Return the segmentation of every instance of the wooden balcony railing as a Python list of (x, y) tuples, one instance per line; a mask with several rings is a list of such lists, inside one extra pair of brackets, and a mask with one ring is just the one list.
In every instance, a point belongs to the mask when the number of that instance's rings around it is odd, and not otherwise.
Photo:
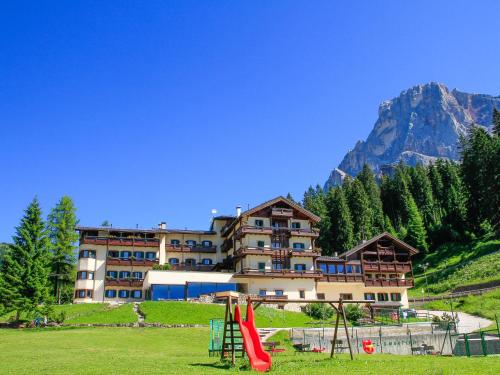
[(390, 278), (382, 279), (370, 279), (366, 278), (365, 281), (365, 286), (372, 286), (393, 287), (412, 287), (414, 286), (413, 279), (388, 279)]
[(159, 247), (159, 239), (129, 238), (102, 237), (94, 236), (83, 236), (80, 241), (81, 244), (108, 245), (106, 246), (118, 246), (141, 247)]
[(108, 278), (107, 276), (105, 283), (106, 286), (128, 287), (142, 287), (144, 279), (130, 279), (132, 278), (126, 279), (120, 279)]
[(236, 232), (236, 239), (240, 238), (245, 234), (259, 234), (270, 235), (277, 232), (287, 232), (294, 236), (319, 237), (319, 233), (316, 229), (302, 228), (278, 227), (262, 227), (258, 226), (244, 225), (239, 228)]
[(290, 248), (280, 248), (258, 247), (239, 247), (234, 253), (234, 257), (239, 257), (249, 255), (266, 255), (270, 256), (279, 255), (295, 256), (300, 257), (316, 257), (320, 256), (320, 252), (316, 251)]
[(284, 217), (289, 218), (293, 217), (293, 209), (283, 208), (279, 208), (273, 207), (271, 210), (271, 215), (274, 217)]
[(329, 282), (363, 282), (364, 278), (362, 274), (323, 274), (323, 276), (320, 280), (320, 281)]
[(363, 268), (365, 272), (369, 271), (376, 272), (391, 272), (404, 273), (411, 272), (411, 262), (373, 262), (363, 261)]
[(168, 251), (181, 252), (188, 252), (207, 253), (216, 253), (216, 246), (191, 246), (178, 244), (166, 244), (166, 250)]
[(295, 278), (318, 278), (322, 277), (321, 271), (312, 271), (308, 270), (304, 271), (300, 271), (288, 269), (278, 270), (261, 270), (248, 268), (244, 268), (241, 272), (235, 274), (235, 277), (242, 277), (246, 276), (259, 277), (272, 277)]
[(138, 259), (132, 258), (132, 257), (127, 259), (121, 258), (107, 257), (107, 262), (106, 260), (107, 265), (128, 266), (140, 266), (151, 267), (155, 264), (158, 264), (158, 259)]

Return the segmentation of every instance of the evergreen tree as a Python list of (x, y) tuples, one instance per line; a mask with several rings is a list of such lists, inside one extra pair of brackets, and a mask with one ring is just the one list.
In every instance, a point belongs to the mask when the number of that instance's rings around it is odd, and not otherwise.
[(445, 196), (443, 183), (437, 165), (429, 165), (427, 172), (431, 186), (434, 204), (434, 209), (436, 218), (436, 222), (440, 222), (441, 219), (444, 213), (443, 210)]
[(330, 256), (334, 251), (341, 252), (351, 249), (355, 244), (353, 234), (353, 225), (346, 198), (341, 187), (331, 188), (327, 196), (327, 205), (329, 214), (330, 226), (331, 251)]
[(362, 184), (369, 199), (371, 209), (372, 213), (373, 233), (381, 233), (384, 229), (385, 223), (380, 190), (376, 182), (375, 177), (373, 173), (366, 163), (363, 168), (356, 178), (360, 180)]
[(76, 249), (75, 243), (78, 239), (78, 234), (74, 231), (78, 221), (75, 213), (76, 209), (71, 198), (64, 195), (50, 213), (48, 217), (48, 222), (51, 256), (51, 278), (54, 295), (59, 304), (61, 303), (61, 297), (64, 289), (66, 298), (72, 295), (73, 273), (75, 266), (75, 262), (74, 253)]
[(431, 182), (428, 176), (426, 168), (421, 165), (417, 165), (416, 167), (409, 169), (409, 174), (411, 181), (409, 187), (412, 195), (424, 221), (425, 226), (428, 230), (436, 225), (438, 221), (438, 216), (434, 204)]
[(370, 206), (370, 202), (361, 182), (356, 178), (352, 183), (347, 194), (346, 194), (353, 224), (353, 228), (354, 238), (357, 243), (370, 238), (373, 236), (372, 228), (373, 230), (372, 219), (373, 215)]
[(290, 192), (288, 193), (287, 194), (286, 199), (287, 199), (292, 202), (297, 203), (293, 198)]
[(493, 134), (497, 136), (500, 136), (500, 111), (498, 111), (495, 107), (493, 110)]
[(426, 251), (428, 250), (428, 246), (426, 240), (427, 236), (423, 220), (419, 212), (416, 204), (413, 198), (408, 196), (407, 207), (408, 215), (407, 234), (405, 240), (407, 242), (411, 245), (418, 249)]
[(305, 192), (302, 204), (304, 208), (315, 214), (321, 218), (320, 222), (317, 224), (320, 231), (320, 235), (316, 241), (316, 245), (322, 249), (322, 254), (326, 255), (331, 254), (331, 240), (329, 235), (330, 229), (330, 224), (329, 217), (326, 205), (326, 199), (322, 189), (318, 184), (315, 189), (311, 187)]
[(17, 320), (19, 320), (21, 312), (33, 313), (42, 304), (50, 302), (48, 286), (49, 267), (47, 246), (48, 242), (47, 232), (37, 197), (35, 198), (26, 209), (20, 224), (16, 229), (16, 234), (13, 238), (13, 243), (5, 254), (0, 274), (0, 303), (4, 308), (6, 312), (15, 311)]
[(386, 214), (384, 221), (385, 219), (385, 225), (384, 223), (385, 229), (385, 231), (396, 237), (398, 237), (398, 234), (394, 228), (391, 222), (391, 221), (387, 215)]
[(465, 190), (459, 172), (459, 168), (456, 163), (448, 161), (438, 160), (436, 164), (443, 183), (443, 189), (446, 193), (442, 202), (444, 214), (443, 221), (451, 230), (459, 234), (463, 234), (465, 227), (467, 210), (466, 205), (466, 199)]

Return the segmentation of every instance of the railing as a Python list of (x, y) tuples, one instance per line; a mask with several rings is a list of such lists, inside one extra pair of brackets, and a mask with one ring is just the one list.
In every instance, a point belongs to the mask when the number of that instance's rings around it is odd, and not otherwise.
[(283, 208), (275, 208), (275, 207), (271, 209), (271, 215), (275, 217), (293, 217), (293, 209)]
[(80, 243), (83, 244), (107, 245), (118, 246), (132, 246), (155, 247), (159, 246), (159, 239), (153, 238), (148, 239), (140, 238), (120, 238), (110, 237), (88, 236), (82, 236)]
[(303, 228), (279, 227), (268, 227), (260, 226), (242, 225), (236, 232), (236, 236), (237, 238), (242, 235), (247, 233), (260, 234), (272, 234), (275, 232), (283, 231), (288, 232), (292, 235), (301, 236), (306, 236), (315, 237), (319, 236), (319, 232), (315, 229)]
[(298, 277), (307, 278), (320, 278), (322, 275), (321, 271), (313, 270), (307, 270), (301, 271), (288, 269), (278, 270), (262, 270), (249, 268), (245, 268), (238, 274), (259, 277), (279, 277), (294, 278)]
[(179, 244), (166, 244), (166, 249), (170, 251), (181, 252), (189, 252), (208, 253), (216, 253), (216, 246), (191, 246)]
[(151, 267), (159, 262), (158, 259), (137, 259), (132, 257), (130, 258), (125, 258), (107, 257), (107, 264), (109, 265), (128, 266), (142, 266)]
[(213, 269), (214, 265), (205, 265), (201, 264), (193, 265), (187, 265), (183, 263), (179, 264), (171, 265), (171, 270), (178, 271), (210, 271)]
[(364, 278), (362, 274), (323, 274), (321, 281), (332, 282), (363, 282)]
[(383, 286), (383, 287), (387, 286), (402, 287), (412, 287), (414, 286), (413, 279), (388, 279), (390, 278), (382, 279), (371, 279), (365, 278), (365, 286)]
[(142, 287), (144, 279), (136, 279), (132, 278), (124, 279), (118, 279), (107, 277), (106, 278), (106, 283), (105, 281), (106, 286), (110, 286), (129, 287)]
[(308, 257), (316, 257), (320, 256), (320, 252), (316, 251), (302, 249), (288, 248), (280, 248), (258, 247), (240, 247), (234, 252), (234, 256), (253, 255), (281, 255), (284, 251), (285, 255), (297, 256)]
[(411, 271), (411, 262), (375, 262), (363, 261), (363, 267), (364, 271), (393, 272), (398, 272), (405, 273)]

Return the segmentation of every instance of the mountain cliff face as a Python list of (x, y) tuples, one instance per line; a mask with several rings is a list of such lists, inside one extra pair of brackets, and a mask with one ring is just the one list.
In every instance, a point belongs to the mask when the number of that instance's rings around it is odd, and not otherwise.
[(421, 163), (426, 164), (440, 158), (459, 160), (459, 136), (466, 133), (473, 123), (490, 128), (492, 120), (492, 112), (494, 107), (500, 109), (500, 96), (496, 97), (480, 94), (473, 94), (461, 92), (455, 89), (450, 91), (444, 84), (432, 83), (415, 86), (403, 92), (396, 98), (384, 102), (380, 105), (378, 119), (366, 141), (358, 141), (354, 148), (346, 154), (344, 158), (337, 168), (332, 171), (325, 185), (327, 189), (340, 183), (346, 174), (353, 176), (360, 172), (365, 162), (377, 173), (386, 166), (395, 164), (402, 160), (405, 164), (414, 165)]

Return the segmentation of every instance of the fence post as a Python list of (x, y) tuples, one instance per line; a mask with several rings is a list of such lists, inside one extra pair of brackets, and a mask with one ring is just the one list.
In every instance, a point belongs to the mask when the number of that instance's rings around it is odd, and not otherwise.
[(379, 340), (381, 353), (383, 353), (382, 339), (382, 335), (381, 326), (379, 328)]
[(497, 328), (497, 332), (500, 338), (500, 329), (498, 319), (497, 314), (495, 314), (495, 319)]
[(484, 332), (482, 331), (480, 331), (481, 344), (484, 357), (485, 356), (487, 356), (487, 347), (486, 342), (484, 338)]
[(471, 356), (470, 351), (468, 336), (469, 335), (464, 333), (464, 340), (466, 352), (467, 357), (470, 357)]

